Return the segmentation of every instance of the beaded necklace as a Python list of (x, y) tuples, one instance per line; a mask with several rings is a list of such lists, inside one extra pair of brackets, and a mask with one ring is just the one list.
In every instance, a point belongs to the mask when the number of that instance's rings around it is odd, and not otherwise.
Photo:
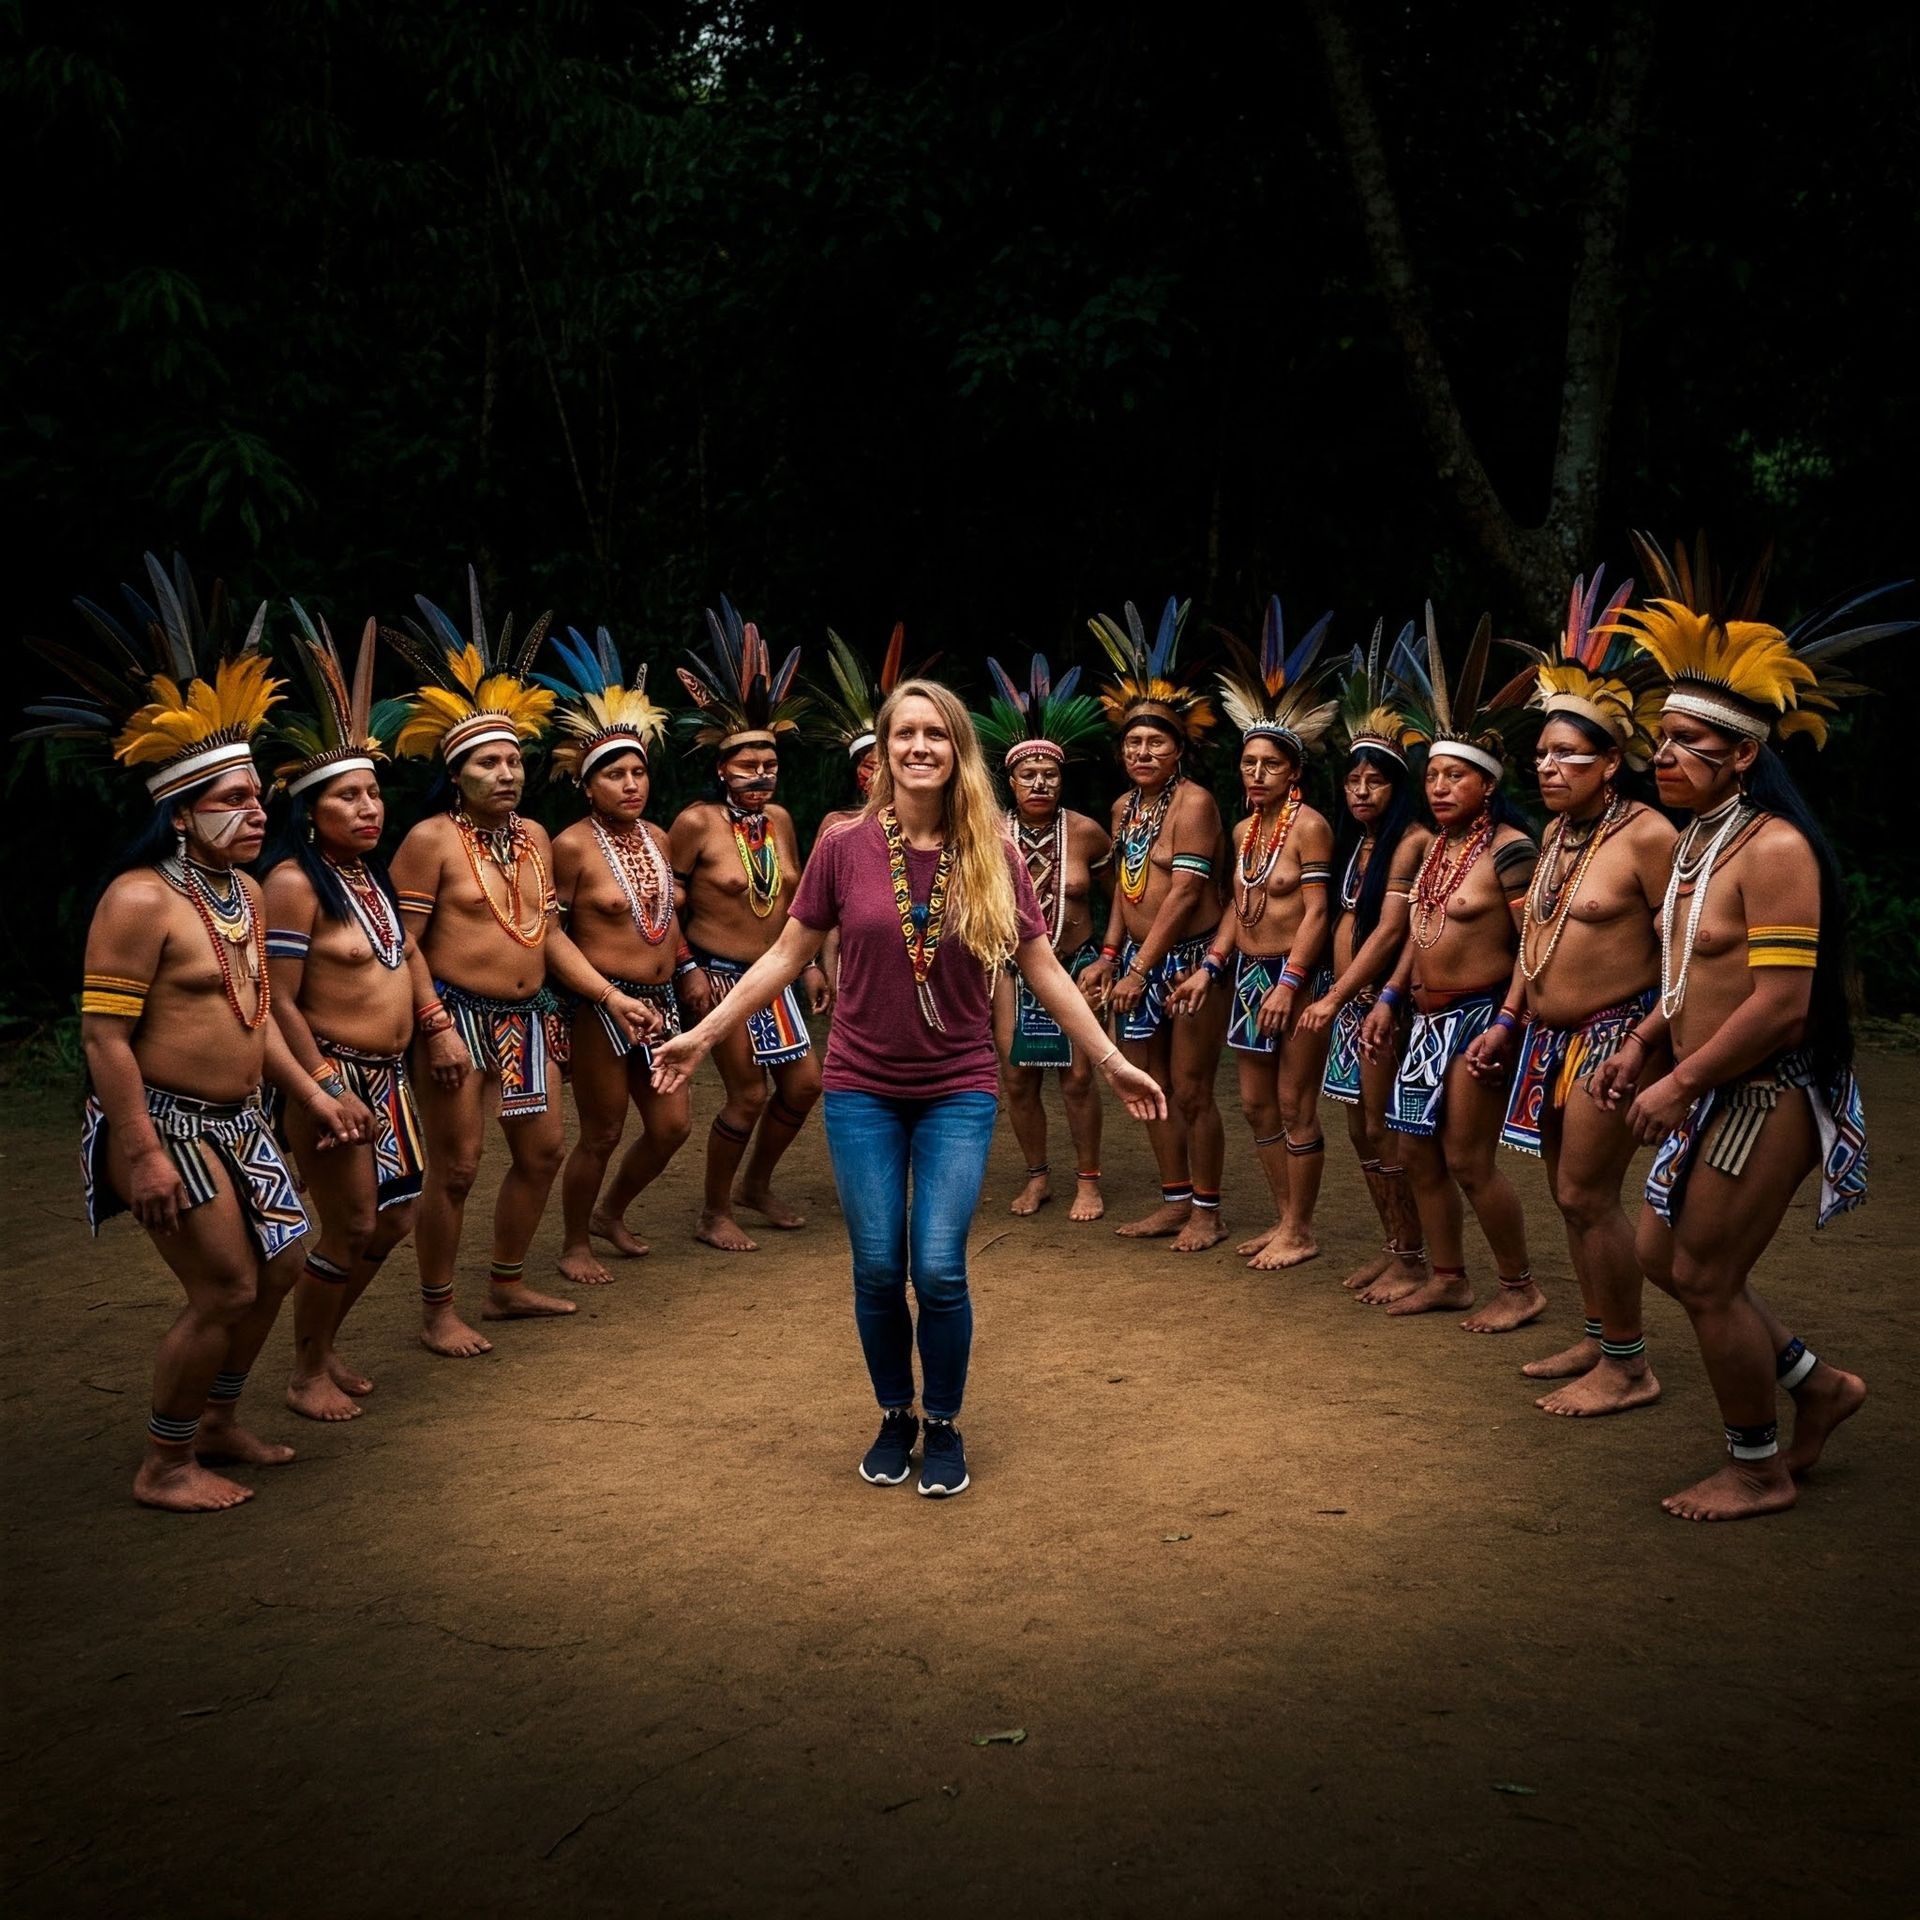
[(393, 914), (387, 897), (363, 861), (337, 862), (329, 856), (323, 856), (344, 887), (349, 908), (381, 966), (396, 971), (405, 960), (405, 932)]
[[(549, 884), (545, 866), (526, 826), (517, 814), (510, 814), (503, 827), (482, 830), (461, 810), (452, 814), (479, 892), (496, 922), (515, 943), (527, 949), (539, 948), (545, 940)], [(529, 930), (520, 925), (522, 912), (521, 863), (530, 859), (535, 873), (535, 921)], [(508, 899), (505, 908), (495, 901), (487, 886), (482, 865), (483, 854), (504, 875)]]
[(1351, 852), (1341, 883), (1340, 900), (1343, 913), (1350, 913), (1356, 910), (1365, 875), (1374, 845), (1374, 836), (1364, 833)]
[(776, 910), (782, 883), (779, 849), (764, 812), (746, 812), (736, 808), (729, 802), (727, 808), (736, 849), (746, 875), (748, 903), (755, 916), (764, 920)]
[(1483, 809), (1462, 843), (1458, 859), (1449, 866), (1445, 857), (1450, 841), (1445, 833), (1436, 836), (1417, 878), (1412, 897), (1412, 933), (1421, 950), (1430, 950), (1444, 934), (1449, 904), (1492, 839), (1494, 830), (1490, 809)]
[(1118, 882), (1123, 897), (1134, 904), (1143, 899), (1149, 882), (1151, 854), (1167, 817), (1174, 794), (1182, 783), (1183, 776), (1175, 773), (1152, 803), (1143, 806), (1141, 791), (1137, 786), (1130, 793), (1122, 822), (1117, 851)]
[[(271, 993), (266, 967), (265, 929), (254, 911), (252, 900), (244, 883), (232, 870), (225, 870), (231, 889), (224, 900), (214, 892), (205, 875), (210, 871), (189, 860), (169, 858), (159, 863), (162, 876), (188, 899), (209, 936), (229, 1006), (242, 1028), (251, 1032), (263, 1027), (270, 1013)], [(255, 1009), (250, 1016), (241, 1003), (230, 947), (240, 954), (248, 980), (255, 993)]]
[[(1569, 821), (1564, 814), (1557, 820), (1553, 837), (1542, 853), (1523, 906), (1520, 946), (1520, 964), (1523, 977), (1529, 984), (1542, 976), (1551, 962), (1567, 924), (1588, 866), (1599, 848), (1626, 816), (1628, 803), (1615, 796), (1583, 840), (1575, 844), (1573, 865), (1557, 885), (1551, 878), (1567, 850)], [(1530, 964), (1527, 957), (1532, 934), (1544, 917), (1548, 929), (1545, 949), (1537, 963)]]
[(1066, 809), (1060, 808), (1050, 825), (1031, 831), (1016, 812), (1006, 814), (1007, 831), (1021, 853), (1043, 914), (1048, 918), (1051, 945), (1057, 948), (1063, 934), (1066, 909), (1065, 868), (1066, 856)]
[(1243, 926), (1252, 927), (1263, 918), (1269, 901), (1265, 888), (1292, 830), (1303, 800), (1296, 784), (1278, 811), (1264, 849), (1259, 844), (1265, 810), (1256, 813), (1242, 842), (1236, 868), (1239, 919)]
[[(1711, 814), (1696, 816), (1676, 848), (1660, 914), (1661, 970), (1661, 1012), (1671, 1022), (1683, 1005), (1700, 922), (1716, 864), (1728, 843), (1756, 816), (1758, 810), (1747, 807), (1743, 796), (1738, 793)], [(1692, 886), (1692, 898), (1682, 941), (1678, 972), (1672, 966), (1678, 897), (1682, 886)], [(1696, 850), (1704, 830), (1710, 830), (1705, 846)]]
[(894, 811), (887, 807), (879, 816), (886, 842), (895, 903), (916, 989), (916, 998), (925, 1023), (935, 1031), (945, 1032), (930, 990), (929, 977), (940, 944), (953, 856), (951, 844), (942, 844), (923, 919), (916, 913), (907, 872), (904, 835)]
[(673, 912), (671, 877), (656, 842), (642, 823), (631, 832), (610, 833), (596, 814), (590, 823), (600, 851), (626, 899), (635, 928), (649, 945), (663, 944), (670, 926)]

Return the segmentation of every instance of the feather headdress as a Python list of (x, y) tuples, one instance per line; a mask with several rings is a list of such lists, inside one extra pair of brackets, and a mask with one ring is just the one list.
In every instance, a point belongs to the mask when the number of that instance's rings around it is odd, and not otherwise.
[(1828, 604), (1787, 631), (1757, 618), (1767, 570), (1764, 561), (1731, 588), (1724, 588), (1710, 565), (1704, 535), (1697, 538), (1691, 560), (1682, 546), (1672, 561), (1649, 535), (1635, 533), (1635, 545), (1658, 592), (1641, 607), (1622, 611), (1613, 630), (1624, 635), (1653, 660), (1672, 684), (1663, 705), (1740, 736), (1764, 742), (1776, 728), (1783, 739), (1802, 732), (1823, 747), (1838, 699), (1867, 690), (1833, 669), (1833, 662), (1870, 641), (1912, 630), (1920, 621), (1880, 621), (1845, 627), (1839, 623), (1865, 604), (1911, 582), (1893, 582)]
[(1140, 721), (1160, 726), (1183, 744), (1199, 741), (1217, 718), (1209, 698), (1175, 676), (1178, 648), (1191, 602), (1177, 602), (1170, 596), (1166, 602), (1151, 646), (1134, 602), (1124, 603), (1125, 627), (1104, 614), (1093, 617), (1088, 625), (1118, 672), (1098, 696), (1111, 726), (1120, 733)]
[(283, 716), (274, 729), (272, 737), (292, 755), (275, 768), (276, 781), (293, 798), (317, 784), (349, 772), (374, 771), (376, 762), (386, 757), (385, 741), (405, 718), (406, 703), (392, 699), (374, 706), (371, 698), (378, 624), (370, 617), (363, 630), (351, 682), (325, 618), (315, 622), (296, 599), (288, 601), (300, 629), (292, 643), (313, 697), (313, 711)]
[(1627, 766), (1643, 770), (1654, 752), (1652, 735), (1665, 693), (1665, 685), (1653, 655), (1635, 647), (1616, 623), (1633, 592), (1634, 582), (1627, 579), (1602, 606), (1605, 567), (1595, 567), (1591, 582), (1577, 576), (1571, 590), (1565, 627), (1551, 653), (1514, 640), (1506, 643), (1537, 662), (1531, 705), (1546, 715), (1573, 714), (1599, 727), (1620, 745)]
[(782, 735), (797, 734), (808, 699), (792, 691), (801, 659), (799, 648), (792, 649), (776, 672), (772, 669), (769, 648), (753, 623), (744, 621), (723, 595), (720, 613), (705, 611), (713, 648), (710, 659), (689, 651), (691, 665), (677, 668), (678, 677), (699, 710), (680, 719), (694, 730), (694, 742), (723, 754), (748, 745), (777, 745)]
[(1326, 612), (1290, 650), (1287, 645), (1281, 604), (1277, 596), (1271, 596), (1263, 623), (1260, 651), (1257, 659), (1238, 641), (1230, 642), (1234, 664), (1217, 675), (1224, 713), (1245, 739), (1260, 736), (1276, 739), (1303, 766), (1308, 752), (1321, 744), (1339, 709), (1337, 698), (1326, 697), (1326, 673), (1315, 668), (1332, 619)]
[(1022, 689), (997, 661), (989, 656), (986, 663), (996, 692), (986, 712), (971, 715), (976, 733), (984, 746), (1001, 751), (1006, 768), (1036, 754), (1062, 763), (1102, 733), (1105, 724), (1100, 701), (1093, 696), (1076, 692), (1082, 670), (1072, 666), (1055, 681), (1045, 655), (1034, 654), (1029, 663), (1026, 689)]
[(1410, 724), (1430, 741), (1429, 755), (1448, 755), (1473, 765), (1497, 783), (1503, 776), (1507, 754), (1507, 737), (1518, 724), (1534, 679), (1531, 671), (1523, 671), (1482, 704), (1482, 694), (1493, 638), (1491, 616), (1483, 613), (1456, 674), (1450, 679), (1441, 649), (1433, 607), (1430, 601), (1425, 606), (1425, 654), (1403, 635), (1389, 666), (1389, 674), (1404, 692)]
[(870, 680), (865, 665), (849, 644), (828, 628), (828, 662), (836, 691), (820, 693), (821, 704), (849, 758), (856, 761), (876, 743), (875, 719), (879, 709), (901, 677), (905, 623), (895, 623), (877, 679)]
[(80, 686), (85, 698), (58, 697), (27, 707), (26, 716), (39, 722), (16, 737), (85, 737), (110, 742), (113, 757), (128, 767), (142, 767), (149, 797), (161, 802), (203, 785), (253, 758), (251, 742), (282, 693), (260, 648), (267, 608), (264, 600), (239, 645), (230, 645), (226, 596), (218, 581), (211, 587), (211, 617), (204, 616), (186, 560), (176, 553), (171, 574), (155, 554), (144, 557), (153, 599), (129, 584), (121, 589), (133, 627), (84, 597), (74, 602), (102, 645), (99, 659), (61, 643), (32, 639), (28, 644)]
[(597, 627), (592, 645), (574, 628), (553, 635), (551, 643), (565, 670), (564, 677), (539, 673), (532, 677), (559, 698), (554, 717), (559, 739), (550, 756), (553, 769), (581, 785), (601, 760), (619, 752), (636, 751), (647, 763), (651, 746), (666, 733), (670, 715), (646, 695), (647, 664), (642, 660), (628, 683), (620, 655), (606, 627)]
[[(1406, 765), (1408, 749), (1428, 736), (1396, 703), (1394, 674), (1390, 664), (1383, 675), (1384, 619), (1378, 620), (1364, 655), (1357, 646), (1349, 657), (1348, 672), (1339, 700), (1339, 722), (1346, 739), (1348, 757), (1365, 749), (1384, 753)], [(1410, 620), (1402, 629), (1393, 648), (1393, 659), (1411, 654), (1415, 626)]]
[(528, 684), (528, 670), (551, 623), (551, 611), (537, 617), (517, 646), (513, 643), (511, 614), (502, 623), (497, 640), (488, 639), (476, 571), (469, 566), (470, 634), (464, 637), (448, 615), (423, 596), (415, 596), (422, 620), (405, 619), (401, 629), (382, 628), (381, 633), (423, 678), (394, 746), (399, 755), (424, 757), (437, 750), (447, 765), (483, 744), (493, 742), (517, 745), (541, 738), (555, 698), (549, 689)]

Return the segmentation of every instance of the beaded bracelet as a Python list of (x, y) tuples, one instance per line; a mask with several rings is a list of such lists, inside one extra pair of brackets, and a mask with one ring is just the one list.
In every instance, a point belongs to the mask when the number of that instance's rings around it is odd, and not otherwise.
[(1277, 984), (1296, 991), (1305, 983), (1306, 975), (1288, 964), (1283, 966), (1277, 978)]
[(1403, 1001), (1401, 991), (1390, 982), (1381, 988), (1378, 996), (1380, 1004), (1385, 1005), (1391, 1011), (1397, 1011)]
[(1224, 971), (1224, 958), (1209, 950), (1203, 957), (1201, 965), (1212, 981), (1219, 981)]
[(1100, 950), (1100, 958), (1104, 960), (1114, 960), (1118, 958), (1121, 949), (1116, 945), (1103, 945)]
[(1491, 1024), (1509, 1033), (1516, 1031), (1520, 1023), (1519, 1016), (1509, 1007), (1502, 1007), (1494, 1017)]

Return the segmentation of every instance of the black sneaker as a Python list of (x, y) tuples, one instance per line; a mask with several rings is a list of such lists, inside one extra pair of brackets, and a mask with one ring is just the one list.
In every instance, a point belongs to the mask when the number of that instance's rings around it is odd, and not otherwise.
[(910, 1411), (902, 1409), (885, 1411), (878, 1436), (859, 1466), (861, 1478), (874, 1485), (899, 1485), (907, 1479), (911, 1471), (912, 1450), (919, 1432), (919, 1421)]
[(921, 1474), (917, 1491), (925, 1497), (942, 1498), (962, 1493), (970, 1484), (960, 1431), (952, 1422), (929, 1419), (926, 1425)]

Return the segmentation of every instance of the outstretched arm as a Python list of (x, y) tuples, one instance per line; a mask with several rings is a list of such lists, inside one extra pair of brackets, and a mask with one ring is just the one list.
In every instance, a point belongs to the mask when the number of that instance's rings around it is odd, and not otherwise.
[(702, 1057), (720, 1040), (742, 1027), (750, 1016), (763, 1010), (813, 961), (826, 934), (790, 917), (777, 940), (747, 970), (729, 993), (690, 1030), (653, 1048), (653, 1084), (657, 1090), (668, 1094), (683, 1086)]
[(1166, 1118), (1166, 1095), (1153, 1078), (1125, 1061), (1045, 938), (1022, 940), (1015, 952), (1016, 964), (1032, 992), (1070, 1040), (1104, 1073), (1133, 1117), (1142, 1121)]

